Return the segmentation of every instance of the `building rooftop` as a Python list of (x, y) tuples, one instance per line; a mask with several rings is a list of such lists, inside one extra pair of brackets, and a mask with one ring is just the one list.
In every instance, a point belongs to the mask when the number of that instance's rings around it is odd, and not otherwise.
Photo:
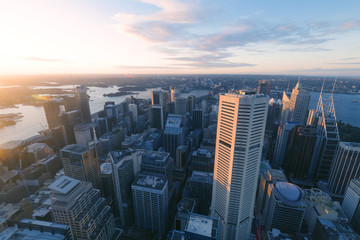
[(132, 155), (135, 151), (130, 148), (127, 149), (118, 151), (112, 151), (108, 154), (110, 154), (112, 159), (113, 159), (114, 163), (115, 164), (119, 163), (124, 157)]
[(111, 163), (110, 163), (105, 162), (104, 164), (103, 162), (100, 166), (101, 174), (108, 175), (109, 175), (113, 172), (112, 171)]
[(193, 172), (190, 178), (191, 181), (207, 183), (212, 184), (213, 182), (213, 173), (197, 171), (193, 171)]
[(82, 154), (88, 151), (89, 150), (85, 147), (81, 145), (77, 144), (66, 145), (63, 149), (60, 150), (63, 151), (69, 152), (73, 153)]
[(142, 159), (142, 160), (144, 163), (147, 162), (164, 162), (169, 158), (170, 154), (171, 153), (163, 152), (154, 151), (148, 150), (150, 151), (141, 151)]
[(318, 220), (324, 228), (326, 231), (329, 237), (328, 239), (343, 239), (360, 240), (360, 236), (355, 233), (351, 227), (347, 220), (343, 219), (332, 220), (320, 218)]
[(360, 143), (354, 142), (340, 142), (340, 145), (343, 145), (341, 146), (347, 149), (347, 150), (360, 151)]
[(152, 176), (139, 176), (135, 182), (131, 185), (136, 186), (143, 187), (151, 189), (162, 190), (165, 186), (167, 183), (167, 181), (162, 179), (158, 177)]
[(180, 128), (181, 126), (182, 120), (182, 116), (180, 115), (169, 114), (168, 117), (166, 124), (166, 128)]
[(35, 152), (40, 150), (46, 148), (47, 144), (43, 143), (34, 143), (32, 144), (27, 146), (27, 151), (30, 152)]
[(177, 206), (178, 212), (184, 213), (188, 213), (186, 214), (193, 212), (195, 207), (196, 201), (194, 199), (186, 198), (182, 198), (178, 204)]
[(172, 232), (169, 240), (185, 240), (185, 233), (180, 231), (174, 230)]
[(32, 219), (23, 219), (19, 222), (22, 223), (24, 223), (31, 224), (39, 226), (50, 227), (62, 229), (66, 230), (70, 227), (67, 225), (57, 223), (53, 222), (44, 221)]
[(288, 202), (297, 202), (302, 200), (303, 194), (301, 189), (297, 186), (293, 184), (286, 182), (275, 182), (274, 185), (274, 189), (276, 189), (275, 193), (278, 198), (279, 196), (282, 200), (286, 200)]
[(0, 224), (5, 221), (9, 219), (19, 211), (20, 211), (21, 207), (19, 205), (15, 204), (7, 204), (3, 203), (1, 204), (0, 205)]
[(193, 233), (201, 236), (208, 237), (216, 237), (217, 233), (217, 224), (218, 226), (217, 220), (206, 216), (194, 214), (190, 214), (189, 217), (188, 221), (185, 228), (185, 232)]
[(80, 181), (69, 177), (67, 176), (62, 176), (56, 180), (51, 184), (49, 185), (49, 189), (54, 190), (52, 191), (58, 192), (63, 194), (67, 194), (80, 183)]
[(198, 149), (194, 151), (193, 150), (192, 156), (202, 156), (206, 157), (211, 158), (211, 153), (206, 149)]
[(287, 181), (287, 179), (283, 171), (284, 170), (273, 169), (269, 169), (264, 173), (265, 175), (265, 177), (267, 181)]

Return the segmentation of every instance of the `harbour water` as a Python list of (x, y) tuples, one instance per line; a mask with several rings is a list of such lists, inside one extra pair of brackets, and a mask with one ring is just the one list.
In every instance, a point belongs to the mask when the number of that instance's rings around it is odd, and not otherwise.
[[(0, 114), (15, 113), (20, 113), (24, 116), (14, 125), (0, 128), (0, 144), (15, 140), (23, 140), (37, 134), (40, 131), (47, 128), (45, 113), (42, 107), (20, 105), (16, 105), (17, 108), (8, 108), (0, 109)], [(105, 94), (117, 92), (119, 87), (115, 86), (111, 86), (106, 88), (96, 87), (88, 87), (88, 94), (90, 97), (90, 106), (91, 114), (102, 110), (106, 101), (113, 101), (117, 104), (122, 102), (131, 95), (115, 97), (106, 97), (102, 95)], [(135, 97), (145, 99), (151, 99), (151, 90), (159, 90), (162, 88), (152, 88), (145, 91), (131, 91), (136, 94), (131, 94)], [(198, 90), (182, 94), (183, 96), (192, 95), (199, 97), (208, 94), (208, 90)], [(65, 85), (63, 86), (38, 86), (33, 89), (57, 88), (66, 89), (70, 90), (75, 86), (71, 85)]]

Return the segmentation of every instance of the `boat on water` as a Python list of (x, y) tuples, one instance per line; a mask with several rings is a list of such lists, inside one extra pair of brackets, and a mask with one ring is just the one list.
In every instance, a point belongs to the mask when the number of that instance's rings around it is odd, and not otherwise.
[(352, 100), (353, 103), (359, 103), (360, 101), (358, 100)]

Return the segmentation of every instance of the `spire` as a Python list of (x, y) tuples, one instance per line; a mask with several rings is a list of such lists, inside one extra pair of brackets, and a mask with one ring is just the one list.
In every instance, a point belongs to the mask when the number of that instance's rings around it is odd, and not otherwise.
[(301, 88), (300, 81), (300, 75), (297, 83), (295, 87), (295, 89), (297, 89)]

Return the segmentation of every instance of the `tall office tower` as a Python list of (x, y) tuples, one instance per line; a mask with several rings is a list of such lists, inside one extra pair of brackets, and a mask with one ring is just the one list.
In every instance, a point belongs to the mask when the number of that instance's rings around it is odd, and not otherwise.
[(108, 125), (108, 123), (107, 118), (97, 118), (96, 120), (96, 124), (97, 136), (101, 136), (105, 134), (107, 132), (111, 130), (112, 130), (112, 126), (111, 129)]
[(308, 108), (310, 100), (310, 95), (307, 91), (302, 88), (300, 82), (300, 78), (299, 80), (295, 87), (292, 91), (290, 101), (289, 109), (291, 112), (291, 121), (296, 122), (300, 122), (301, 124), (305, 124), (308, 113)]
[(83, 146), (75, 144), (71, 144), (73, 145), (68, 145), (60, 151), (63, 164), (64, 168), (65, 175), (78, 180), (91, 182), (94, 188), (102, 190), (101, 176), (99, 163), (96, 151), (94, 146), (87, 148)]
[(306, 125), (309, 126), (315, 126), (316, 124), (315, 113), (315, 109), (310, 109), (309, 111)]
[(115, 191), (116, 202), (120, 217), (120, 224), (123, 226), (128, 226), (132, 224), (134, 220), (133, 217), (132, 198), (131, 185), (134, 181), (136, 177), (134, 167), (137, 164), (139, 156), (137, 152), (129, 149), (121, 151), (114, 151), (110, 152), (108, 156), (110, 160), (112, 166), (113, 176), (113, 183)]
[(185, 140), (185, 132), (183, 128), (182, 117), (183, 116), (177, 115), (169, 115), (166, 124), (164, 134), (164, 141), (165, 151), (169, 153), (172, 158), (176, 158), (176, 150), (179, 145), (183, 145)]
[(268, 196), (266, 200), (265, 209), (263, 217), (265, 220), (265, 230), (271, 230), (274, 228), (278, 229), (282, 232), (290, 233), (294, 233), (299, 232), (302, 224), (306, 208), (306, 205), (303, 199), (303, 193), (301, 189), (297, 186), (293, 184), (286, 182), (275, 182), (269, 185)]
[(112, 125), (116, 124), (119, 119), (118, 109), (117, 108), (115, 104), (115, 102), (111, 101), (106, 101), (104, 105), (104, 109), (105, 115), (108, 121), (109, 125), (114, 126)]
[(50, 129), (51, 133), (51, 135), (53, 138), (53, 145), (54, 149), (59, 150), (67, 145), (68, 143), (65, 127), (62, 125), (61, 125), (54, 128)]
[(175, 101), (175, 114), (183, 116), (186, 116), (186, 98), (182, 97), (177, 97)]
[(164, 118), (165, 120), (164, 110), (162, 106), (158, 105), (152, 105), (150, 108), (150, 120), (152, 128), (163, 129), (164, 129)]
[(60, 115), (61, 112), (65, 112), (65, 108), (64, 103), (62, 99), (52, 99), (54, 100), (46, 101), (44, 102), (43, 106), (45, 113), (49, 129), (62, 125), (62, 123)]
[(67, 142), (70, 144), (75, 144), (76, 142), (75, 136), (73, 128), (76, 125), (81, 123), (81, 115), (79, 111), (78, 110), (74, 110), (72, 111), (63, 113), (61, 116), (63, 125), (65, 128), (65, 130), (67, 138)]
[(289, 107), (290, 105), (290, 100), (286, 93), (285, 94), (285, 90), (283, 93), (282, 102), (281, 121), (280, 119), (281, 123), (285, 123), (285, 122), (289, 121), (291, 116), (290, 115)]
[(257, 93), (259, 94), (263, 94), (269, 96), (270, 94), (270, 81), (266, 80), (260, 80), (258, 83)]
[(328, 186), (332, 193), (340, 195), (344, 194), (347, 187), (352, 179), (359, 178), (360, 176), (360, 143), (350, 142), (340, 142), (337, 152), (335, 156), (334, 160), (329, 177)]
[(101, 194), (99, 190), (92, 187), (91, 183), (77, 180), (66, 176), (62, 176), (49, 185), (49, 189), (53, 191), (52, 199), (53, 199), (51, 207), (54, 221), (61, 224), (65, 224), (70, 226), (75, 239), (97, 239), (101, 240), (112, 239), (115, 233), (114, 219), (110, 207), (105, 204), (105, 199), (101, 197)]
[(152, 105), (159, 105), (165, 109), (166, 105), (166, 92), (165, 92), (161, 90), (157, 91), (152, 91), (151, 94)]
[(81, 117), (82, 123), (90, 123), (91, 121), (91, 116), (89, 103), (89, 99), (87, 93), (87, 89), (85, 85), (81, 85), (81, 86), (76, 87), (75, 95), (78, 103), (79, 110), (81, 114)]
[(295, 183), (299, 180), (312, 180), (315, 173), (316, 163), (318, 156), (318, 150), (320, 143), (321, 145), (320, 139), (317, 134), (316, 128), (299, 126), (295, 126), (294, 130), (289, 138), (287, 149), (283, 166), (286, 174), (291, 180), (291, 182)]
[(198, 209), (198, 213), (206, 215), (208, 215), (210, 210), (212, 192), (213, 184), (213, 174), (208, 172), (193, 171), (191, 177), (189, 177), (186, 183), (183, 193), (183, 197), (187, 197), (195, 199), (197, 201)]
[(160, 178), (152, 176), (139, 176), (131, 186), (132, 190), (133, 201), (135, 220), (136, 226), (144, 229), (149, 230), (155, 234), (158, 234), (160, 239), (165, 234), (168, 217), (168, 208), (169, 204), (168, 195), (168, 182)]
[(220, 94), (219, 99), (219, 109), (218, 124), (215, 156), (214, 179), (212, 198), (212, 207), (211, 212), (213, 217), (219, 217), (219, 239), (250, 239), (250, 236), (258, 177), (259, 168), (263, 143), (269, 98), (249, 91), (241, 91), (233, 93)]
[(360, 219), (360, 178), (358, 178), (350, 181), (350, 183), (346, 191), (343, 202), (342, 203), (342, 208), (345, 214), (352, 223), (355, 219)]
[[(262, 172), (260, 178), (258, 191), (256, 203), (257, 208), (260, 214), (261, 213), (263, 212), (266, 200), (266, 196), (268, 192), (269, 185), (277, 181), (282, 181), (287, 182), (287, 178), (282, 170), (273, 169), (269, 169), (266, 171)], [(264, 221), (263, 224), (261, 225), (264, 225)]]
[(289, 137), (291, 134), (295, 126), (299, 124), (300, 123), (292, 122), (287, 122), (283, 125), (282, 125), (278, 128), (278, 132), (274, 150), (274, 156), (271, 164), (273, 168), (278, 168), (283, 166), (283, 164), (288, 143)]
[(321, 91), (316, 111), (315, 117), (319, 119), (317, 126), (319, 130), (322, 141), (322, 146), (321, 146), (317, 163), (316, 175), (317, 179), (328, 180), (330, 171), (336, 152), (338, 146), (340, 141), (339, 133), (337, 125), (335, 109), (332, 94), (329, 98), (322, 96), (322, 89)]
[(195, 98), (196, 100), (195, 96), (191, 95), (187, 97), (186, 106), (187, 109), (185, 110), (190, 113), (191, 117), (193, 113), (193, 111), (195, 108)]
[(176, 168), (181, 169), (183, 169), (187, 167), (188, 151), (188, 146), (186, 145), (181, 145), (177, 147), (176, 151), (176, 155), (175, 164)]
[(203, 113), (203, 115), (207, 113), (208, 111), (208, 102), (206, 100), (202, 100), (201, 103), (201, 109)]
[(171, 92), (171, 97), (170, 101), (175, 101), (177, 97), (180, 97), (180, 90), (178, 89), (172, 89)]
[(173, 102), (168, 102), (166, 105), (167, 114), (175, 114), (175, 101), (171, 101)]
[(76, 143), (77, 144), (84, 146), (87, 146), (89, 142), (93, 140), (93, 125), (91, 124), (79, 124), (73, 127)]
[(111, 203), (115, 201), (115, 197), (113, 179), (113, 175), (111, 163), (108, 162), (104, 162), (100, 164), (100, 167), (101, 177), (103, 185), (102, 187), (104, 191), (103, 190), (103, 194), (104, 198), (108, 199)]
[(133, 121), (136, 122), (137, 122), (138, 117), (138, 113), (137, 106), (136, 104), (129, 104), (129, 111), (133, 113)]
[(140, 153), (142, 157), (141, 164), (140, 166), (141, 170), (140, 174), (143, 175), (148, 175), (155, 176), (168, 181), (169, 188), (172, 184), (173, 180), (173, 160), (170, 156), (170, 154), (166, 152), (148, 151), (142, 151)]
[(202, 110), (198, 109), (194, 109), (193, 111), (192, 118), (193, 116), (192, 121), (192, 128), (195, 129), (202, 129), (203, 127), (203, 114)]
[(204, 149), (198, 149), (194, 151), (193, 150), (191, 157), (191, 170), (193, 171), (212, 172), (214, 171), (214, 163), (213, 158), (211, 154), (208, 150)]

